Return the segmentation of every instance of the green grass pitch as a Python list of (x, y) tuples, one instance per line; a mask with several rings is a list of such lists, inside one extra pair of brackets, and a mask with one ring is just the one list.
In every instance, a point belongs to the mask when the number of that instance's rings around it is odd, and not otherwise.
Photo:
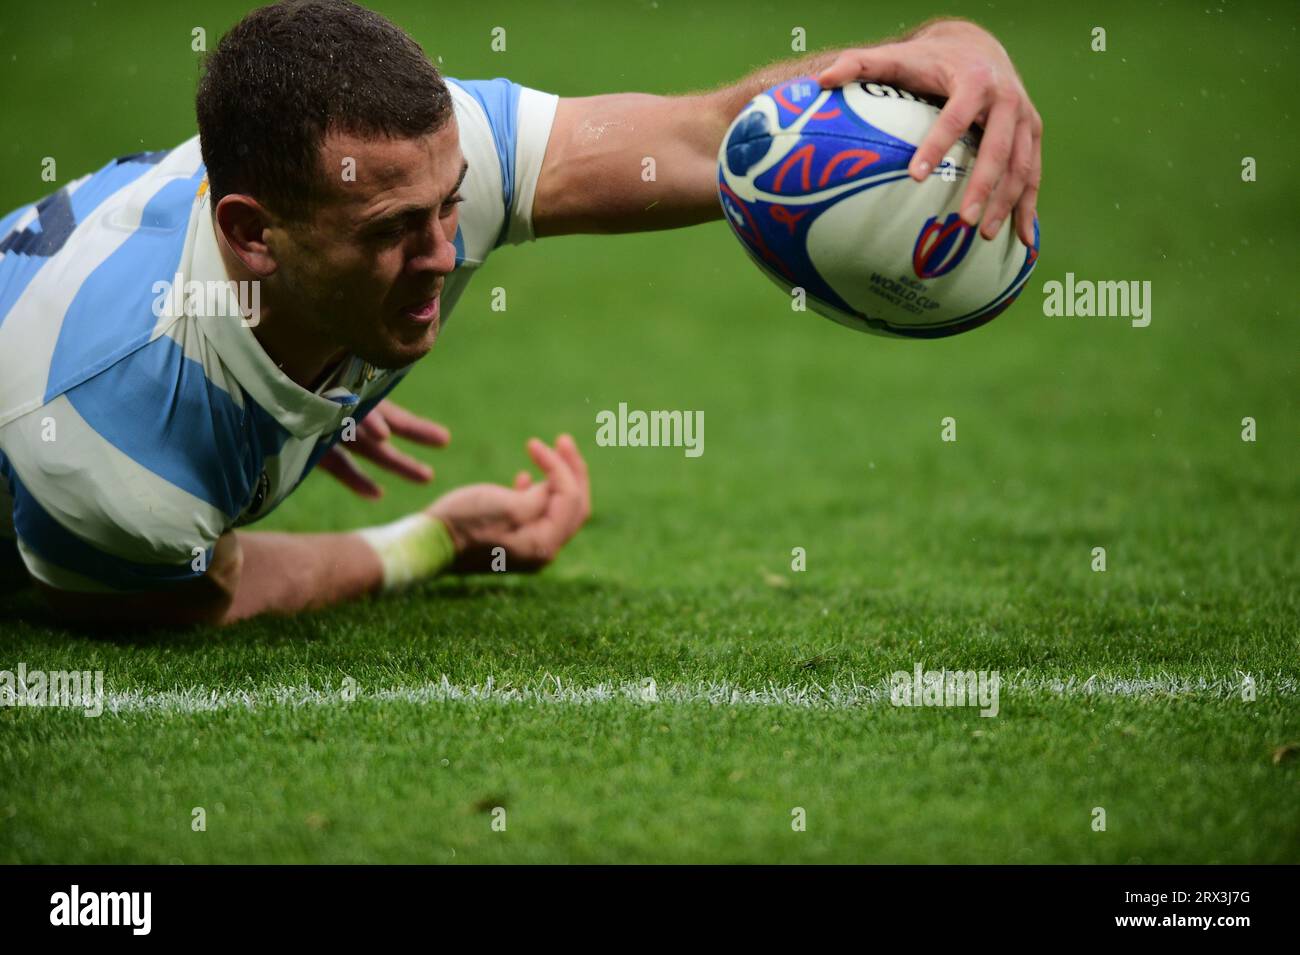
[[(317, 474), (264, 525), (281, 530), (341, 529), (395, 518), (464, 481), (510, 480), (529, 436), (573, 432), (591, 463), (596, 510), (590, 524), (542, 576), (440, 581), (396, 598), (216, 631), (109, 641), (64, 632), (23, 592), (0, 604), (0, 668), (103, 670), (113, 713), (0, 708), (0, 862), (1300, 862), (1300, 717), (1296, 262), (1296, 20), (1289, 4), (1104, 4), (1079, 13), (1044, 4), (959, 4), (942, 11), (978, 19), (1004, 39), (1046, 121), (1042, 260), (1022, 300), (988, 327), (950, 340), (906, 343), (859, 335), (791, 307), (751, 265), (722, 223), (656, 236), (563, 238), (498, 253), (470, 287), (437, 347), (395, 396), (453, 429), (452, 447), (422, 455), (439, 470), (434, 492), (389, 481), (383, 501), (366, 504)], [(451, 18), (429, 3), (378, 3), (456, 77), (504, 76), (567, 96), (626, 89), (674, 93), (716, 85), (790, 52), (790, 28), (803, 25), (812, 48), (870, 40), (925, 19), (915, 4), (629, 3), (471, 5)], [(210, 45), (243, 12), (243, 5), (100, 2), (13, 5), (0, 17), (0, 208), (42, 196), (41, 158), (55, 156), (62, 182), (127, 152), (170, 146), (193, 134), (191, 29), (205, 27)], [(966, 709), (894, 708), (879, 693), (890, 673), (929, 668), (999, 671), (1004, 683), (996, 719)], [(626, 401), (632, 408), (703, 409), (706, 452), (595, 447), (595, 413)], [(1066, 277), (1152, 282), (1153, 321), (1044, 317), (1042, 284)], [(508, 27), (507, 53), (488, 46), (495, 25)], [(939, 440), (943, 417), (957, 419), (957, 442)], [(1242, 157), (1257, 159), (1258, 181), (1242, 182)], [(508, 291), (506, 313), (489, 308), (494, 286)], [(1107, 30), (1107, 52), (1089, 49), (1094, 26)], [(1106, 572), (1091, 570), (1093, 547), (1106, 548)], [(1257, 441), (1241, 440), (1243, 417), (1256, 419)], [(807, 571), (791, 570), (793, 547), (806, 549)]]

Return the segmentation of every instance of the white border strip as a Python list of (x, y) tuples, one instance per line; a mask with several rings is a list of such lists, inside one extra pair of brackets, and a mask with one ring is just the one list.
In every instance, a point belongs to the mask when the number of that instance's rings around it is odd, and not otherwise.
[[(441, 703), (559, 705), (594, 705), (613, 702), (680, 705), (755, 706), (817, 710), (833, 710), (889, 706), (889, 681), (866, 684), (837, 682), (747, 687), (725, 681), (660, 684), (651, 679), (582, 685), (567, 684), (550, 674), (543, 682), (522, 686), (498, 684), (491, 678), (480, 684), (453, 683), (445, 675), (437, 682), (370, 690), (356, 683), (322, 688), (281, 685), (244, 690), (213, 690), (201, 687), (163, 691), (129, 691), (105, 693), (104, 711), (115, 714), (150, 712), (175, 714), (337, 705), (352, 702), (399, 702), (425, 705)], [(1168, 674), (1128, 677), (1050, 678), (1021, 675), (1001, 679), (1000, 693), (1004, 696), (1110, 697), (1155, 700), (1182, 697), (1242, 700), (1246, 673), (1232, 677), (1190, 678)], [(1270, 678), (1252, 676), (1256, 696), (1294, 696), (1300, 693), (1298, 678), (1279, 674)]]

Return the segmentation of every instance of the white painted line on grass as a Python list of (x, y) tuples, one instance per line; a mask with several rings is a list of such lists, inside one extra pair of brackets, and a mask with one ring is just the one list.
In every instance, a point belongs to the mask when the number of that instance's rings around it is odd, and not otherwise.
[[(651, 679), (574, 686), (552, 675), (539, 683), (521, 686), (489, 680), (479, 684), (458, 684), (445, 678), (417, 685), (369, 689), (362, 685), (350, 687), (273, 686), (239, 690), (214, 690), (201, 687), (156, 691), (131, 690), (105, 693), (104, 711), (116, 714), (151, 712), (183, 714), (239, 709), (285, 708), (347, 704), (349, 691), (356, 702), (570, 705), (581, 706), (618, 702), (655, 705), (759, 706), (819, 710), (866, 708), (891, 705), (889, 681), (862, 684), (843, 681), (786, 685), (743, 686), (726, 681), (659, 684)], [(1026, 675), (1003, 677), (999, 689), (1005, 703), (1018, 697), (1123, 698), (1158, 700), (1180, 697), (1216, 700), (1242, 699), (1244, 674), (1212, 678), (1160, 674), (1129, 677), (1056, 678)], [(1279, 674), (1273, 677), (1254, 676), (1254, 690), (1259, 698), (1298, 695), (1300, 687), (1296, 678)]]

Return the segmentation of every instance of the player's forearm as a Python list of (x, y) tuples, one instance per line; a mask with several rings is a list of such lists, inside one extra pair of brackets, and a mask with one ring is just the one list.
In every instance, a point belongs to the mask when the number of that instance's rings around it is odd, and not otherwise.
[(352, 600), (374, 592), (401, 588), (433, 577), (450, 567), (458, 549), (446, 522), (419, 511), (393, 523), (346, 533), (300, 534), (276, 533), (238, 533), (241, 555), (233, 598), (222, 622), (226, 623), (266, 613), (288, 614)]
[(267, 613), (287, 614), (351, 600), (379, 590), (383, 582), (383, 567), (377, 552), (355, 533), (296, 534), (268, 532), (241, 532), (237, 535), (242, 552), (242, 564), (232, 601), (223, 621), (227, 623)]
[[(722, 217), (716, 189), (716, 159), (723, 137), (734, 118), (754, 96), (786, 80), (818, 74), (835, 60), (841, 51), (833, 49), (767, 65), (726, 86), (712, 91), (675, 96), (628, 93), (561, 99), (537, 187), (533, 210), (534, 228), (538, 237), (574, 233), (616, 233), (668, 229), (711, 221)], [(902, 40), (959, 25), (972, 28), (961, 21), (944, 20), (922, 25)]]

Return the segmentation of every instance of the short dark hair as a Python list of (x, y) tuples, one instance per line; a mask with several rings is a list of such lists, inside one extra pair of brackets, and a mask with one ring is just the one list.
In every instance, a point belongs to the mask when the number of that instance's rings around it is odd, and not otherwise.
[(346, 0), (287, 0), (251, 11), (227, 33), (206, 60), (195, 97), (202, 155), (214, 203), (231, 192), (250, 194), (281, 215), (297, 217), (308, 214), (323, 178), (318, 151), (328, 131), (372, 137), (414, 138), (438, 131), (451, 116), (451, 96), (439, 73), (415, 41), (385, 17)]

